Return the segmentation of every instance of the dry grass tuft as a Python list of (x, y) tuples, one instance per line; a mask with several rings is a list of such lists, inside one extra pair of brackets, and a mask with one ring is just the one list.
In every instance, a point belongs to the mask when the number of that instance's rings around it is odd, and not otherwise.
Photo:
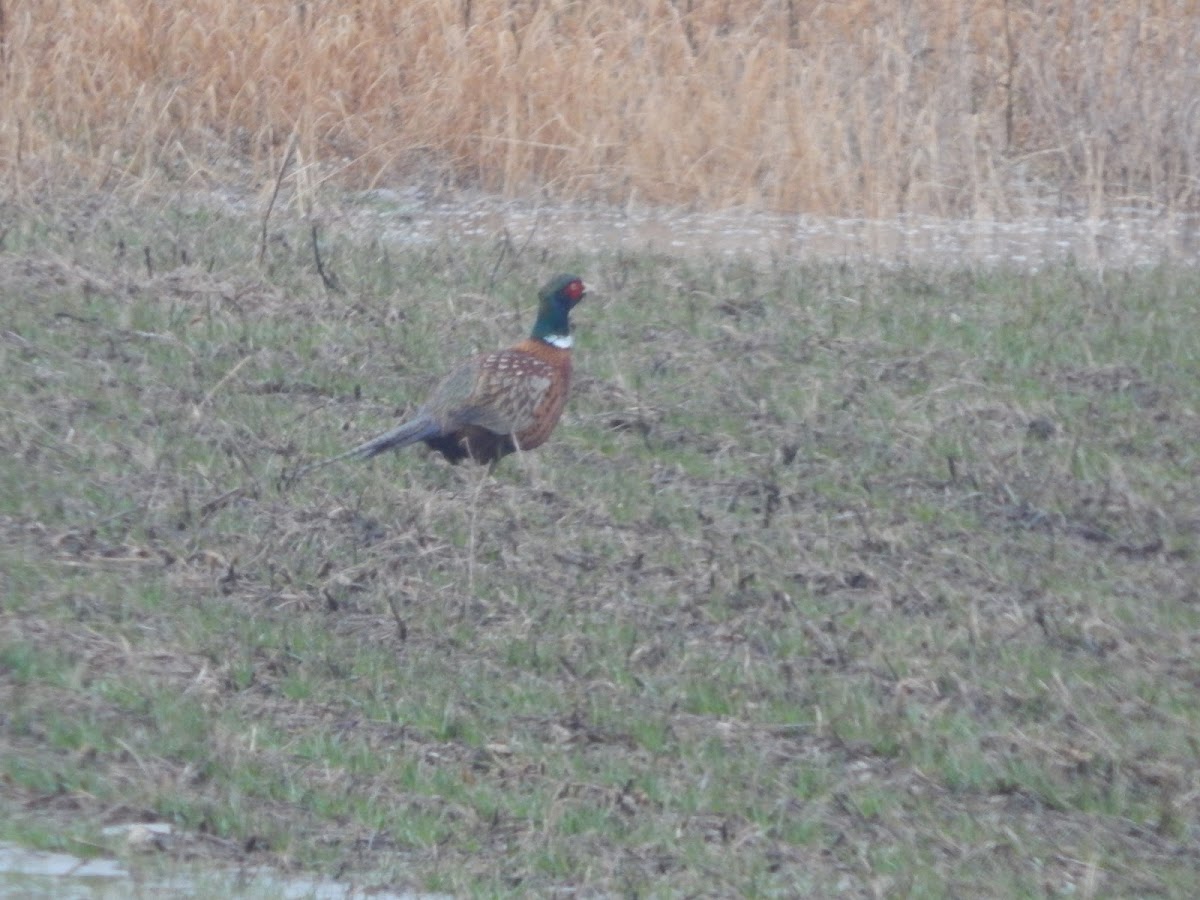
[(541, 191), (558, 198), (887, 216), (901, 212), (1003, 216), (1027, 211), (1035, 199), (1097, 214), (1131, 205), (1194, 209), (1200, 162), (1200, 121), (1192, 101), (1200, 75), (1200, 16), (1192, 5), (1157, 0), (1109, 4), (954, 0), (748, 3), (725, 0), (568, 2), (460, 0), (276, 3), (205, 0), (180, 6), (150, 0), (5, 2), (0, 3), (0, 168), (21, 182), (82, 171), (93, 184), (165, 171), (176, 178), (203, 179), (248, 163), (261, 181), (271, 177), (294, 133), (304, 177), (363, 185), (418, 175), (510, 194)]

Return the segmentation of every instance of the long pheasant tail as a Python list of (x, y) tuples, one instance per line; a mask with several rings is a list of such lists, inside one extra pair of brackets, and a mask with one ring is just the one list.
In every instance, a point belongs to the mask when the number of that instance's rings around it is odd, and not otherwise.
[(313, 471), (350, 458), (369, 459), (391, 449), (401, 447), (436, 436), (441, 432), (436, 422), (427, 415), (422, 414), (413, 419), (358, 446), (335, 456), (304, 466), (285, 476), (280, 484), (285, 487), (289, 487), (302, 477)]
[(427, 415), (418, 415), (417, 417), (335, 458), (340, 459), (355, 457), (366, 460), (390, 449), (402, 447), (438, 435), (441, 430), (435, 421)]

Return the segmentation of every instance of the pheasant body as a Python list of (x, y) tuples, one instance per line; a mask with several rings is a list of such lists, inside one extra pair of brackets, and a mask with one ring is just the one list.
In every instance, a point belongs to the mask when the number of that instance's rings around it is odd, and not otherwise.
[(472, 357), (460, 364), (438, 383), (414, 416), (403, 424), (343, 454), (307, 468), (311, 469), (349, 457), (370, 458), (388, 450), (422, 441), (454, 464), (468, 457), (479, 463), (493, 463), (516, 450), (531, 450), (545, 443), (561, 417), (570, 388), (571, 366), (569, 312), (585, 295), (584, 285), (576, 275), (560, 275), (546, 284), (539, 293), (539, 314), (530, 337), (509, 348)]

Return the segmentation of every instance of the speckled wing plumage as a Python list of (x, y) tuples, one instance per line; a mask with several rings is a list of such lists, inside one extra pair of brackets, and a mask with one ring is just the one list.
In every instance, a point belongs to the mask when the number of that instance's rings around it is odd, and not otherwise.
[(433, 391), (420, 412), (438, 425), (440, 435), (424, 440), (454, 462), (469, 456), (481, 462), (490, 462), (516, 449), (529, 450), (541, 445), (549, 436), (561, 415), (569, 389), (570, 371), (570, 353), (533, 341), (527, 341), (517, 347), (474, 357), (449, 374)]
[(512, 350), (504, 350), (476, 357), (459, 367), (436, 387), (424, 407), (446, 432), (473, 425), (501, 434), (509, 434), (527, 427), (532, 420), (533, 410), (552, 382), (552, 370), (548, 365), (536, 359)]

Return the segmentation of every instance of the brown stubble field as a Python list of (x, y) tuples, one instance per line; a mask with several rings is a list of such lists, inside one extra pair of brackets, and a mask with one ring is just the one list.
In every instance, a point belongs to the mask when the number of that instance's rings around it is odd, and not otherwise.
[[(83, 205), (10, 206), (0, 262), (4, 423), (0, 472), (0, 841), (122, 856), (138, 872), (264, 864), (378, 886), (469, 894), (677, 894), (1188, 895), (1200, 860), (1198, 498), (1195, 272), (1166, 268), (1096, 275), (1065, 266), (1041, 274), (710, 260), (490, 244), (387, 248), (363, 230), (328, 236), (322, 257), (346, 293), (330, 292), (315, 271), (305, 220), (277, 213), (263, 265), (256, 263), (257, 217), (229, 217), (173, 199), (129, 206), (110, 198)], [(497, 468), (450, 467), (418, 450), (321, 471), (282, 491), (285, 472), (385, 428), (406, 412), (452, 357), (508, 342), (528, 329), (534, 286), (555, 269), (580, 270), (593, 292), (577, 312), (578, 378), (566, 419), (548, 446)], [(153, 853), (128, 852), (99, 829), (126, 821), (170, 821), (178, 836)]]

